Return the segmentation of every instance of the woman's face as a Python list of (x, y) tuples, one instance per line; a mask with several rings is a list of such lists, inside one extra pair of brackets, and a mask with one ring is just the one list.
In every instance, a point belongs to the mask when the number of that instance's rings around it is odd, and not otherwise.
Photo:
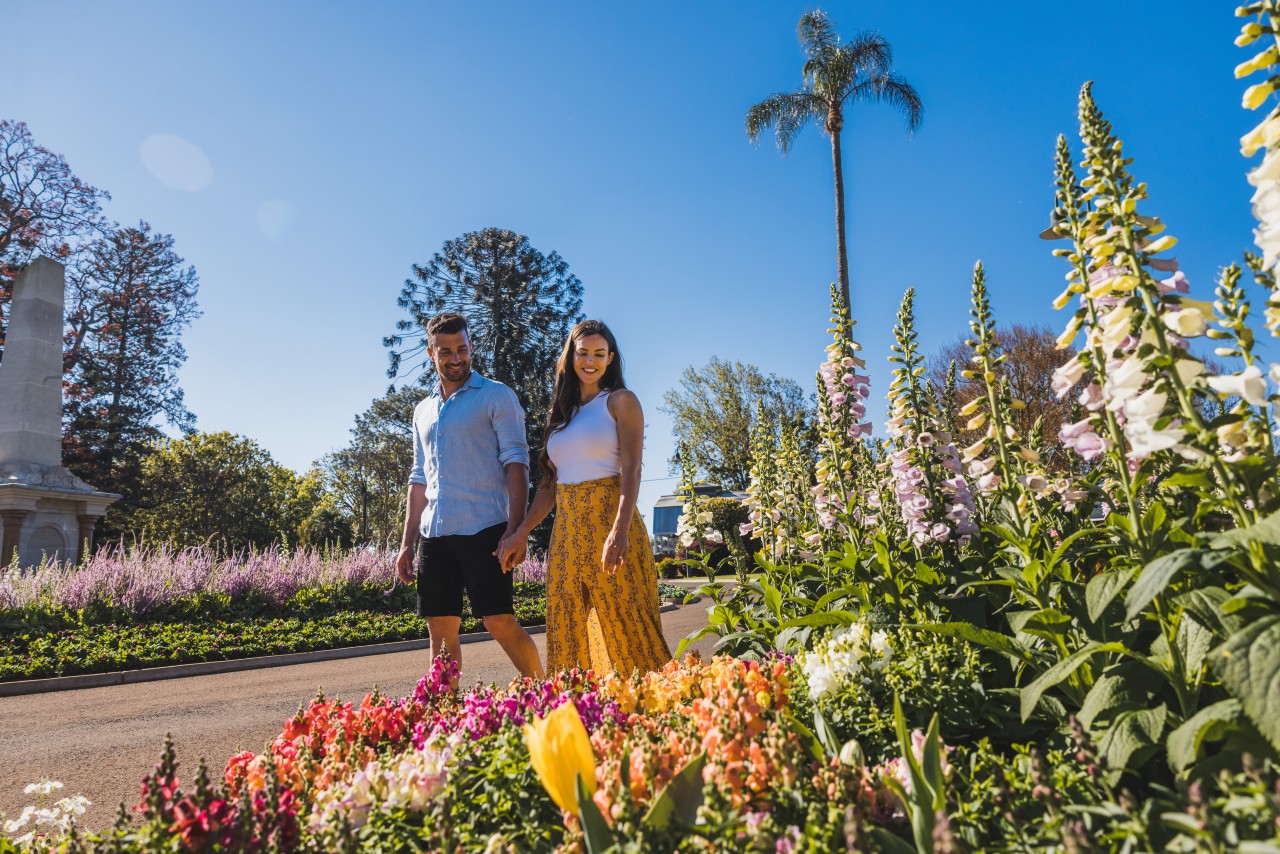
[(604, 374), (606, 369), (613, 361), (615, 354), (609, 348), (607, 340), (601, 334), (589, 334), (578, 339), (574, 344), (573, 357), (573, 369), (582, 387), (597, 386)]

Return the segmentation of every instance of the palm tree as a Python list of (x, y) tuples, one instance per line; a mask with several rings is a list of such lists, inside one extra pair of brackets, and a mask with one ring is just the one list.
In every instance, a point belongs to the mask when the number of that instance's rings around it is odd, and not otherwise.
[(774, 94), (749, 109), (746, 115), (746, 133), (753, 143), (767, 127), (774, 126), (777, 145), (785, 156), (799, 131), (811, 119), (831, 138), (835, 184), (838, 276), (845, 308), (850, 307), (841, 141), (844, 119), (843, 113), (846, 102), (875, 101), (889, 104), (904, 114), (909, 132), (917, 131), (923, 119), (923, 106), (917, 91), (891, 68), (892, 48), (886, 40), (876, 32), (862, 32), (846, 43), (842, 43), (827, 13), (815, 9), (802, 15), (798, 27), (800, 41), (807, 58), (803, 68), (803, 84), (798, 91)]

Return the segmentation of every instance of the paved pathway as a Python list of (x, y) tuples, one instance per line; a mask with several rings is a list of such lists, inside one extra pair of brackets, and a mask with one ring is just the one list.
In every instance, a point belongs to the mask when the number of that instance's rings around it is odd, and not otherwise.
[[(0, 698), (0, 811), (14, 818), (32, 798), (21, 793), (25, 784), (44, 778), (63, 781), (62, 795), (82, 794), (94, 802), (81, 825), (97, 831), (110, 825), (121, 800), (131, 807), (138, 801), (140, 779), (157, 763), (166, 733), (172, 733), (178, 753), (180, 780), (191, 781), (199, 755), (206, 756), (213, 777), (220, 774), (230, 756), (242, 750), (260, 751), (281, 729), (283, 722), (322, 687), (326, 695), (359, 702), (375, 685), (387, 695), (403, 696), (410, 692), (427, 667), (426, 650), (230, 673), (4, 698)], [(462, 684), (478, 681), (506, 684), (516, 673), (494, 640), (464, 645)], [(662, 615), (665, 635), (674, 651), (680, 639), (705, 624), (707, 599)], [(713, 639), (705, 639), (693, 647), (709, 657)], [(535, 635), (540, 654), (545, 652), (545, 636)]]

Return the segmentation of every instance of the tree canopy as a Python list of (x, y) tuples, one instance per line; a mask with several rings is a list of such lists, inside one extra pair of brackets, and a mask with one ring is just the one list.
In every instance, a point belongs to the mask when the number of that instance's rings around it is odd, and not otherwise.
[(426, 323), (439, 312), (454, 311), (468, 318), (475, 370), (514, 389), (524, 407), (531, 448), (540, 445), (543, 426), (548, 409), (556, 359), (568, 333), (582, 318), (583, 285), (556, 252), (546, 255), (532, 246), (527, 237), (506, 229), (488, 228), (447, 241), (427, 263), (413, 266), (413, 277), (405, 282), (397, 303), (409, 316), (397, 322), (397, 333), (383, 339), (390, 352), (389, 377), (408, 376), (430, 386), (435, 382), (435, 370), (426, 353)]
[(686, 367), (678, 387), (665, 393), (661, 410), (673, 418), (675, 437), (692, 448), (702, 470), (700, 474), (731, 489), (742, 490), (749, 486), (751, 462), (751, 434), (758, 403), (762, 405), (768, 423), (805, 425), (810, 420), (813, 408), (799, 384), (793, 380), (772, 374), (765, 376), (755, 365), (713, 357), (704, 367)]
[(0, 348), (2, 352), (7, 324), (7, 306), (11, 299), (12, 285), (18, 269), (38, 254), (60, 261), (69, 258), (78, 242), (98, 235), (103, 227), (100, 203), (110, 198), (108, 194), (85, 183), (73, 173), (64, 158), (37, 144), (25, 123), (0, 119)]
[(253, 440), (227, 432), (193, 434), (160, 442), (141, 462), (142, 492), (129, 520), (129, 531), (147, 541), (172, 543), (180, 548), (205, 543), (233, 550), (279, 543), (295, 545), (299, 531), (322, 500), (322, 480), (316, 471), (301, 476), (278, 463)]

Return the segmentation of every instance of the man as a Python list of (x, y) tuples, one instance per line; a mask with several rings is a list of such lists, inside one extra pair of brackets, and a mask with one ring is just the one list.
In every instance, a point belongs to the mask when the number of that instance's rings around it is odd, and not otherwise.
[(529, 453), (524, 431), (524, 415), (514, 391), (471, 370), (471, 350), (465, 317), (444, 312), (427, 323), (427, 351), (438, 372), (439, 384), (415, 409), (413, 420), (415, 461), (409, 480), (405, 528), (395, 570), (404, 584), (416, 583), (418, 613), (427, 619), (433, 658), (443, 651), (461, 664), (459, 635), (464, 590), (476, 615), (523, 676), (541, 676), (543, 672), (535, 644), (514, 616), (512, 569), (524, 560), (523, 548), (502, 564), (495, 554), (501, 537), (522, 523), (527, 505)]

